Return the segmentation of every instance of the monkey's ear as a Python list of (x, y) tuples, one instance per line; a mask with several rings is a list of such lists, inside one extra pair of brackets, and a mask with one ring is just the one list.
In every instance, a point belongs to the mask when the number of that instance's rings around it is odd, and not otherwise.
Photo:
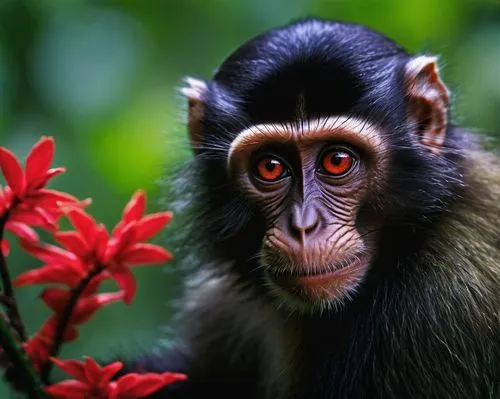
[(418, 134), (421, 143), (435, 154), (439, 154), (441, 148), (444, 142), (447, 129), (448, 121), (449, 92), (440, 77), (436, 57), (428, 56), (418, 56), (407, 63), (405, 67), (405, 79), (406, 91), (409, 99), (408, 112), (408, 117), (414, 128), (415, 133)]
[(186, 86), (180, 89), (180, 91), (188, 100), (188, 128), (192, 146), (194, 150), (198, 149), (201, 142), (203, 133), (203, 126), (202, 122), (204, 113), (204, 95), (207, 89), (207, 85), (204, 81), (189, 77), (185, 79)]

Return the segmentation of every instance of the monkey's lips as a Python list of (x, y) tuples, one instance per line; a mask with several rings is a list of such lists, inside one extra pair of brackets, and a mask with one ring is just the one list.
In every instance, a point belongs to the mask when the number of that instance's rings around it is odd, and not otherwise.
[(357, 256), (348, 262), (344, 262), (317, 270), (301, 273), (273, 275), (271, 277), (274, 283), (289, 293), (305, 301), (310, 301), (340, 299), (345, 297), (354, 291), (363, 278), (369, 266), (369, 256)]

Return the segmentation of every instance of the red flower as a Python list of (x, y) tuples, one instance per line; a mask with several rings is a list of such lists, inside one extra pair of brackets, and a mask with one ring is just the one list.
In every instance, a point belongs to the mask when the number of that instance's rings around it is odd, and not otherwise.
[(53, 397), (57, 399), (128, 399), (144, 397), (150, 395), (168, 385), (174, 382), (184, 380), (187, 378), (184, 374), (172, 373), (168, 373), (157, 374), (153, 373), (139, 374), (133, 373), (122, 376), (115, 381), (110, 381), (123, 367), (122, 362), (115, 362), (103, 367), (99, 366), (91, 357), (85, 357), (85, 362), (71, 360), (63, 361), (52, 358), (51, 360), (65, 372), (75, 378), (74, 380), (68, 380), (46, 387), (46, 392)]
[(70, 208), (66, 212), (76, 231), (58, 232), (54, 235), (56, 240), (64, 249), (51, 245), (43, 245), (23, 240), (21, 242), (25, 250), (46, 263), (43, 267), (26, 272), (19, 276), (14, 282), (15, 286), (44, 283), (61, 283), (73, 288), (91, 271), (97, 267), (102, 268), (105, 275), (115, 280), (124, 293), (123, 301), (128, 304), (133, 300), (136, 290), (136, 283), (130, 267), (139, 265), (158, 264), (170, 261), (173, 255), (160, 246), (141, 242), (149, 239), (158, 233), (170, 221), (172, 216), (171, 212), (161, 212), (145, 216), (145, 193), (140, 189), (134, 195), (124, 210), (122, 219), (115, 228), (110, 236), (104, 225), (98, 224), (89, 214), (78, 208)]
[[(58, 323), (58, 319), (55, 314), (48, 319), (35, 335), (23, 344), (24, 349), (28, 357), (31, 361), (35, 370), (39, 372), (43, 364), (44, 364), (49, 360), (50, 354)], [(63, 338), (63, 342), (69, 342), (77, 338), (77, 332), (74, 327), (68, 325), (65, 331)]]
[[(73, 310), (70, 320), (70, 325), (79, 325), (84, 323), (90, 319), (98, 309), (106, 305), (119, 300), (123, 299), (123, 292), (119, 292), (95, 294), (89, 295), (81, 295), (76, 305)], [(71, 292), (61, 288), (48, 288), (43, 291), (41, 297), (44, 303), (57, 314), (61, 314), (64, 310), (71, 296)]]
[[(26, 160), (26, 167), (24, 171), (15, 155), (8, 149), (0, 146), (0, 166), (7, 184), (4, 188), (0, 187), (0, 218), (9, 216), (5, 228), (24, 240), (36, 241), (38, 237), (36, 233), (30, 226), (38, 226), (53, 231), (57, 229), (57, 221), (63, 213), (62, 205), (81, 205), (76, 198), (68, 194), (44, 188), (51, 179), (66, 170), (62, 168), (49, 169), (53, 159), (55, 146), (52, 138), (42, 137), (40, 141), (34, 145)], [(5, 246), (1, 251), (5, 253)]]
[[(127, 374), (113, 381), (112, 378), (124, 367), (120, 361), (101, 368), (92, 358), (86, 357), (84, 362), (70, 360), (62, 361), (55, 359), (62, 343), (75, 340), (78, 336), (77, 327), (87, 321), (103, 306), (121, 300), (128, 304), (133, 300), (136, 290), (136, 283), (130, 268), (138, 265), (159, 264), (172, 260), (171, 254), (161, 246), (145, 243), (169, 223), (172, 215), (169, 211), (145, 215), (146, 202), (145, 193), (141, 190), (137, 191), (126, 206), (120, 221), (111, 233), (82, 209), (90, 202), (79, 202), (74, 196), (45, 188), (47, 183), (55, 176), (65, 171), (64, 168), (49, 169), (54, 157), (54, 140), (44, 136), (32, 149), (27, 157), (24, 170), (14, 154), (6, 148), (0, 147), (0, 168), (5, 178), (6, 185), (0, 187), (0, 233), (7, 229), (18, 237), (24, 250), (44, 262), (41, 267), (22, 274), (13, 282), (14, 286), (48, 283), (62, 284), (62, 287), (47, 287), (39, 297), (54, 312), (37, 332), (25, 342), (20, 343), (37, 372), (42, 374), (42, 380), (48, 377), (52, 365), (51, 361), (75, 378), (47, 387), (47, 392), (54, 398), (97, 398), (126, 399), (139, 398), (150, 395), (169, 384), (186, 378), (184, 374), (164, 373)], [(41, 243), (33, 227), (41, 227), (51, 232), (59, 246)], [(107, 279), (114, 279), (120, 288), (119, 292), (99, 293), (100, 284)], [(58, 231), (57, 222), (62, 215), (67, 216), (75, 230), (63, 232)], [(22, 321), (18, 319), (16, 302), (7, 314), (12, 317), (12, 325), (19, 321), (23, 333)], [(7, 256), (9, 252), (9, 243), (5, 240), (0, 240), (0, 255)]]
[[(61, 288), (46, 288), (40, 296), (42, 300), (55, 314), (49, 318), (39, 331), (27, 341), (24, 347), (36, 370), (39, 370), (41, 366), (49, 360), (50, 351), (52, 347), (60, 319), (62, 313), (65, 311), (71, 296), (71, 292)], [(76, 325), (80, 325), (86, 322), (94, 315), (96, 311), (106, 305), (124, 298), (122, 292), (96, 294), (100, 284), (106, 277), (100, 275), (93, 278), (79, 297), (72, 311), (71, 316), (63, 334), (62, 342), (69, 342), (75, 340), (78, 336), (78, 332), (75, 328)]]

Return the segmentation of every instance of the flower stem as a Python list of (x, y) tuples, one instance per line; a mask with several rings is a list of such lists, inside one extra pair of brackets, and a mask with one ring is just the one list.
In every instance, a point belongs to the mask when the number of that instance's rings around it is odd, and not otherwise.
[[(37, 399), (46, 398), (46, 395), (43, 390), (40, 382), (28, 359), (16, 341), (12, 337), (8, 326), (3, 318), (0, 318), (0, 345), (10, 362), (16, 376), (15, 380), (20, 382), (21, 387), (16, 385), (16, 389), (20, 389), (27, 394), (30, 399)], [(6, 379), (13, 383), (8, 378)]]
[[(4, 255), (0, 250), (0, 277), (2, 282), (3, 294), (6, 299), (3, 303), (6, 306), (9, 319), (12, 326), (16, 331), (23, 343), (27, 340), (27, 336), (24, 324), (20, 315), (18, 307), (16, 302), (9, 272)], [(0, 243), (3, 239), (5, 226), (9, 216), (8, 210), (0, 219)]]
[[(26, 355), (15, 338), (12, 335), (11, 326), (15, 331), (22, 343), (27, 340), (27, 336), (25, 328), (17, 306), (9, 272), (4, 255), (0, 250), (0, 276), (2, 283), (2, 299), (1, 303), (5, 306), (10, 324), (10, 327), (2, 316), (0, 319), (0, 344), (10, 364), (14, 381), (6, 375), (8, 381), (14, 385), (18, 380), (21, 384), (16, 384), (15, 389), (20, 389), (27, 394), (29, 398), (38, 399), (46, 397), (39, 379)], [(0, 218), (0, 242), (3, 240), (5, 227), (9, 217), (10, 212), (6, 211)]]
[[(58, 320), (55, 335), (52, 346), (50, 350), (50, 357), (57, 357), (61, 346), (63, 342), (63, 338), (71, 318), (74, 309), (80, 296), (91, 280), (101, 272), (104, 271), (102, 267), (98, 266), (91, 270), (88, 274), (78, 285), (72, 288), (70, 297)], [(49, 378), (53, 365), (53, 364), (50, 360), (42, 366), (40, 375), (43, 383), (45, 384), (49, 384)]]

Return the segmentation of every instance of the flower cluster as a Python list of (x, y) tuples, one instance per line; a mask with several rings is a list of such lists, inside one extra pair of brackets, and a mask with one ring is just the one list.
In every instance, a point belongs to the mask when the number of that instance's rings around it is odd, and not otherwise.
[[(32, 149), (26, 159), (24, 171), (15, 154), (0, 146), (0, 166), (7, 185), (0, 187), (0, 271), (3, 289), (0, 296), (7, 307), (7, 323), (17, 331), (9, 337), (1, 336), (10, 333), (0, 321), (0, 342), (22, 341), (13, 347), (10, 343), (3, 348), (2, 356), (10, 355), (10, 365), (23, 364), (21, 359), (28, 359), (29, 364), (20, 371), (27, 384), (36, 392), (37, 375), (44, 384), (43, 390), (54, 398), (138, 398), (146, 396), (175, 381), (185, 379), (185, 375), (172, 373), (127, 374), (115, 380), (113, 378), (123, 366), (120, 362), (101, 367), (92, 358), (86, 357), (84, 362), (73, 360), (62, 361), (56, 358), (62, 344), (78, 338), (77, 326), (86, 322), (103, 306), (119, 301), (131, 304), (136, 292), (136, 281), (130, 268), (141, 265), (163, 264), (170, 261), (173, 257), (165, 248), (147, 242), (161, 231), (170, 222), (172, 215), (169, 211), (146, 215), (146, 195), (141, 189), (136, 192), (124, 209), (121, 220), (110, 233), (103, 224), (99, 223), (85, 210), (91, 201), (81, 201), (69, 194), (45, 188), (50, 179), (63, 172), (65, 168), (51, 168), (55, 147), (53, 138), (43, 137)], [(24, 337), (23, 326), (11, 288), (38, 284), (50, 285), (40, 293), (40, 300), (53, 311), (48, 320), (29, 338)], [(9, 231), (19, 238), (22, 249), (42, 262), (41, 267), (22, 273), (11, 283), (5, 259), (9, 251), (9, 244), (3, 237), (4, 231)], [(54, 363), (75, 379), (49, 385), (49, 373)], [(51, 232), (57, 245), (41, 242), (36, 231), (36, 226)], [(109, 279), (114, 280), (119, 288), (117, 292), (101, 292), (101, 283)], [(61, 232), (57, 223), (61, 217), (66, 217), (74, 229)]]
[(168, 384), (186, 379), (186, 375), (175, 373), (164, 373), (160, 374), (152, 373), (139, 374), (135, 373), (130, 373), (120, 377), (114, 381), (110, 381), (123, 367), (122, 362), (115, 362), (103, 367), (99, 366), (93, 359), (86, 357), (84, 362), (69, 360), (67, 361), (53, 360), (59, 367), (74, 378), (74, 380), (63, 381), (47, 388), (47, 392), (55, 398), (94, 398), (98, 399), (103, 398), (115, 399), (126, 398), (141, 398), (151, 394)]
[[(25, 240), (38, 241), (38, 235), (32, 227), (37, 226), (52, 231), (57, 231), (57, 222), (64, 209), (64, 205), (78, 205), (79, 201), (69, 194), (45, 188), (48, 182), (54, 177), (66, 171), (64, 167), (50, 168), (54, 155), (55, 141), (51, 138), (43, 137), (32, 149), (26, 159), (26, 166), (24, 170), (14, 154), (4, 147), (0, 147), (0, 166), (7, 184), (4, 188), (0, 187), (0, 218), (5, 224), (5, 229)], [(7, 241), (2, 240), (2, 253), (7, 256), (9, 246)]]
[(123, 292), (105, 293), (96, 293), (97, 289), (105, 277), (104, 275), (98, 275), (91, 279), (89, 283), (79, 296), (71, 312), (68, 312), (68, 320), (65, 324), (65, 327), (58, 327), (62, 324), (61, 316), (66, 310), (71, 300), (71, 291), (57, 287), (46, 288), (40, 296), (41, 300), (55, 313), (44, 324), (23, 346), (36, 371), (40, 372), (43, 365), (49, 361), (51, 349), (53, 348), (59, 329), (61, 336), (59, 340), (63, 343), (74, 341), (78, 336), (78, 332), (75, 327), (88, 321), (95, 313), (99, 309), (105, 305), (123, 299)]
[(128, 304), (132, 301), (136, 290), (135, 280), (130, 270), (131, 266), (169, 262), (172, 257), (168, 251), (157, 245), (142, 243), (155, 235), (166, 226), (172, 216), (170, 212), (165, 212), (144, 216), (145, 208), (145, 195), (143, 191), (138, 191), (126, 207), (121, 220), (110, 235), (103, 224), (99, 224), (88, 214), (79, 208), (69, 208), (67, 215), (76, 231), (56, 232), (54, 238), (63, 248), (47, 244), (39, 245), (22, 239), (21, 244), (27, 252), (41, 260), (45, 265), (39, 269), (32, 270), (19, 276), (13, 283), (17, 286), (45, 283), (58, 283), (65, 284), (70, 288), (74, 288), (83, 277), (97, 268), (103, 269), (103, 273), (116, 281), (124, 293), (124, 301)]

